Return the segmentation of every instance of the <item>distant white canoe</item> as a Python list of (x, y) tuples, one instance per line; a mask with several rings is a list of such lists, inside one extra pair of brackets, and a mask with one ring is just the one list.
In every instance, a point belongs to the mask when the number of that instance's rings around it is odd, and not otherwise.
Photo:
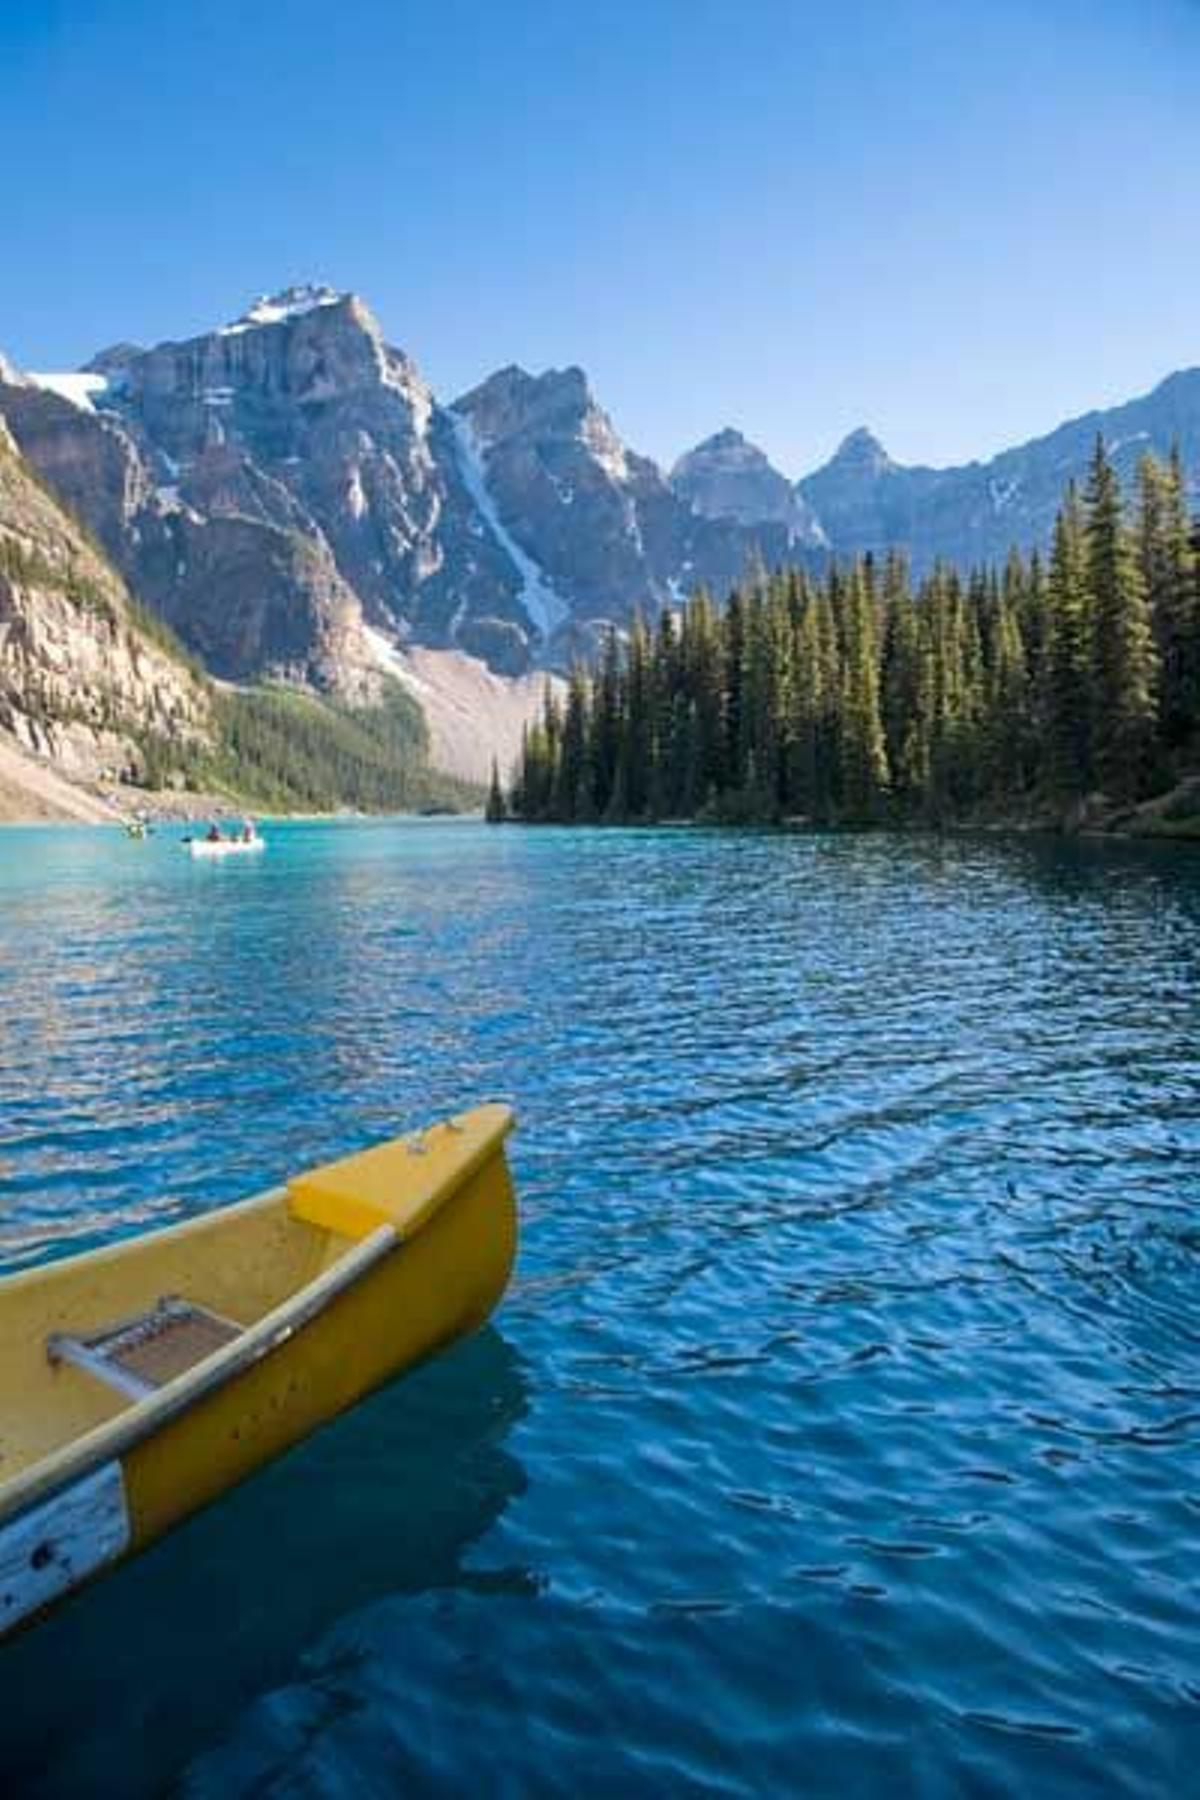
[(264, 851), (267, 845), (263, 838), (257, 836), (249, 840), (223, 838), (217, 841), (205, 839), (191, 839), (187, 846), (192, 857), (199, 859), (221, 858), (233, 855), (249, 854)]

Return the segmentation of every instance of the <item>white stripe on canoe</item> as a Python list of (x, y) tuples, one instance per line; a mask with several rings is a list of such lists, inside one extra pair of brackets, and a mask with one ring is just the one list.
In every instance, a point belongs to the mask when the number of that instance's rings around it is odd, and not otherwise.
[(118, 1559), (129, 1548), (131, 1533), (120, 1462), (110, 1462), (0, 1528), (0, 1635), (68, 1592), (107, 1564)]

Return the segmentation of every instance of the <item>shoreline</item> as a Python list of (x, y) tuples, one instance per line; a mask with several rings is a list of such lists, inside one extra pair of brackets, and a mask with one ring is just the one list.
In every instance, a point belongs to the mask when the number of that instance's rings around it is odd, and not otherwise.
[(1189, 775), (1166, 793), (1133, 805), (1115, 805), (1096, 795), (1068, 813), (942, 820), (815, 821), (803, 815), (778, 818), (742, 819), (711, 817), (572, 821), (507, 817), (496, 823), (521, 827), (602, 830), (639, 830), (672, 829), (769, 832), (797, 835), (923, 835), (946, 836), (980, 835), (1052, 838), (1064, 842), (1079, 841), (1200, 843), (1200, 776)]
[[(1200, 844), (1200, 817), (1191, 815), (1174, 822), (1157, 816), (1127, 824), (1088, 823), (1068, 828), (1049, 820), (968, 820), (948, 822), (816, 823), (801, 819), (727, 821), (681, 818), (608, 822), (590, 821), (527, 820), (508, 818), (500, 822), (504, 827), (605, 831), (639, 830), (740, 831), (819, 836), (953, 836), (1038, 837), (1080, 842)], [(341, 809), (325, 811), (277, 812), (223, 800), (192, 808), (155, 806), (153, 797), (128, 788), (130, 805), (107, 804), (97, 796), (94, 812), (9, 812), (0, 818), (0, 835), (9, 829), (126, 827), (136, 816), (152, 828), (183, 827), (210, 822), (227, 823), (249, 817), (260, 823), (280, 824), (327, 823), (362, 824), (401, 820), (427, 822), (484, 822), (483, 809), (460, 812), (383, 811), (370, 812)]]
[(277, 813), (247, 797), (224, 792), (142, 788), (134, 785), (72, 777), (49, 761), (31, 753), (0, 730), (0, 832), (9, 827), (89, 825), (123, 827), (136, 817), (155, 827), (186, 826), (209, 821), (227, 822), (247, 817), (297, 820), (359, 820), (389, 817), (482, 817), (482, 807), (461, 814), (448, 811), (369, 813), (350, 807)]
[(233, 807), (227, 804), (221, 808), (201, 809), (193, 814), (168, 812), (158, 813), (148, 807), (121, 811), (114, 809), (106, 814), (94, 816), (41, 815), (7, 816), (0, 818), (0, 831), (40, 828), (68, 829), (72, 828), (125, 827), (135, 815), (156, 831), (173, 826), (184, 827), (214, 820), (223, 824), (249, 817), (259, 824), (301, 824), (305, 823), (356, 824), (380, 823), (392, 820), (451, 823), (484, 822), (482, 808), (459, 813), (407, 811), (366, 812), (349, 810), (289, 812), (274, 812), (247, 805)]
[[(814, 823), (800, 819), (748, 821), (699, 820), (683, 818), (611, 822), (504, 819), (503, 827), (604, 831), (640, 830), (739, 831), (818, 836), (985, 836), (1053, 839), (1062, 842), (1200, 844), (1200, 818), (1191, 816), (1175, 821), (1153, 817), (1140, 823), (1065, 827), (1052, 821), (981, 820), (940, 823)], [(127, 806), (97, 804), (95, 813), (9, 813), (0, 818), (0, 832), (33, 828), (126, 827), (135, 816), (159, 831), (213, 821), (224, 823), (250, 817), (260, 824), (367, 824), (397, 820), (452, 823), (485, 822), (482, 808), (459, 813), (408, 811), (369, 812), (338, 809), (327, 811), (275, 812), (223, 801), (191, 810), (157, 807), (144, 796)], [(139, 790), (128, 789), (131, 801)]]
[[(33, 755), (0, 731), (0, 831), (9, 826), (88, 825), (125, 826), (136, 817), (155, 827), (186, 826), (202, 821), (226, 822), (248, 816), (280, 822), (359, 821), (392, 818), (482, 818), (482, 809), (461, 812), (439, 809), (372, 813), (353, 808), (276, 812), (230, 793), (146, 789), (127, 784), (74, 779), (48, 761)], [(1200, 843), (1200, 773), (1182, 776), (1168, 791), (1136, 804), (1114, 802), (1096, 792), (1063, 811), (947, 821), (813, 822), (807, 818), (755, 819), (687, 818), (604, 822), (504, 819), (509, 825), (564, 825), (573, 829), (649, 829), (685, 826), (696, 829), (740, 829), (797, 832), (924, 832), (946, 835), (981, 833), (1129, 842)]]

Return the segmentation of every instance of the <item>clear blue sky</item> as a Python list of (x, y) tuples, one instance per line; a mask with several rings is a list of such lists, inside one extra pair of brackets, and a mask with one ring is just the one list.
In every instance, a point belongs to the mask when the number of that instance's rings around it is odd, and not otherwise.
[(629, 442), (664, 461), (727, 422), (741, 426), (791, 474), (804, 473), (864, 421), (904, 460), (951, 461), (988, 453), (1081, 411), (1143, 391), (1172, 368), (1200, 363), (1200, 0), (428, 0), (1, 0), (0, 167), (4, 167), (0, 347), (28, 368), (72, 367), (105, 343), (183, 336), (235, 316), (252, 295), (309, 275), (360, 291), (446, 399), (510, 360), (534, 369), (578, 361)]

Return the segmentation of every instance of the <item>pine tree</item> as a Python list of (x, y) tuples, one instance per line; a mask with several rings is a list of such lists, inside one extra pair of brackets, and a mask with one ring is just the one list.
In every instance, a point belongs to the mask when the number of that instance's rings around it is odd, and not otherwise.
[(1106, 790), (1117, 796), (1134, 798), (1144, 787), (1150, 767), (1154, 743), (1156, 654), (1145, 587), (1131, 534), (1124, 523), (1120, 486), (1101, 437), (1097, 439), (1086, 497), (1086, 568), (1093, 612), (1093, 721), (1097, 768)]
[(1028, 782), (1029, 736), (1029, 686), (1026, 655), (1020, 624), (1021, 595), (1007, 578), (1002, 593), (990, 597), (989, 644), (986, 673), (985, 765), (979, 785), (994, 803), (1007, 804), (1024, 793)]
[(592, 783), (591, 804), (596, 816), (601, 817), (607, 813), (615, 780), (621, 733), (620, 657), (617, 634), (611, 627), (605, 634), (599, 670), (595, 679), (588, 758)]
[(759, 816), (770, 817), (776, 808), (781, 779), (782, 749), (777, 691), (779, 673), (773, 629), (771, 602), (766, 588), (760, 585), (750, 591), (746, 603), (742, 687), (740, 766), (746, 771), (744, 783), (749, 807)]
[(1082, 797), (1092, 785), (1094, 768), (1092, 748), (1092, 602), (1088, 584), (1084, 518), (1078, 490), (1072, 482), (1056, 521), (1047, 588), (1047, 624), (1042, 676), (1043, 761), (1050, 785), (1062, 795)]
[(725, 745), (720, 622), (710, 596), (701, 588), (690, 604), (687, 613), (687, 645), (686, 658), (689, 674), (689, 685), (696, 709), (698, 788), (702, 796), (716, 790), (723, 784), (725, 769)]
[(553, 817), (560, 822), (573, 822), (583, 813), (586, 818), (592, 816), (589, 793), (585, 804), (585, 786), (589, 773), (587, 765), (588, 723), (588, 693), (583, 669), (576, 664), (570, 675), (557, 764), (554, 774), (551, 808)]
[(1200, 692), (1200, 669), (1197, 665), (1197, 572), (1186, 505), (1184, 478), (1177, 448), (1165, 466), (1151, 455), (1143, 458), (1139, 466), (1138, 546), (1141, 568), (1161, 670), (1159, 702), (1161, 727), (1167, 746), (1178, 746), (1194, 728)]
[(497, 760), (493, 756), (490, 783), (485, 812), (485, 817), (488, 823), (496, 824), (504, 822), (507, 816), (507, 809), (504, 795), (501, 785)]
[(653, 751), (653, 692), (650, 645), (644, 622), (638, 614), (631, 627), (626, 660), (623, 702), (623, 756), (619, 761), (621, 799), (619, 811), (615, 800), (610, 805), (610, 815), (620, 819), (642, 819), (646, 814), (649, 802), (649, 783)]
[(885, 578), (885, 615), (881, 705), (893, 795), (900, 813), (911, 816), (927, 807), (930, 775), (933, 693), (933, 672), (926, 612), (914, 605), (903, 566), (894, 562)]
[(1020, 638), (1030, 700), (1038, 692), (1045, 649), (1046, 619), (1044, 595), (1041, 590), (1041, 567), (1036, 555), (1027, 560), (1014, 548), (1006, 561), (1001, 598), (1012, 614)]
[(828, 677), (817, 627), (815, 597), (809, 596), (802, 604), (794, 629), (794, 669), (786, 807), (788, 812), (819, 820), (827, 816), (823, 761), (823, 743)]
[(849, 819), (865, 822), (879, 817), (888, 784), (888, 767), (879, 699), (875, 606), (864, 565), (860, 562), (852, 569), (844, 591), (843, 617), (845, 652), (840, 699), (841, 726), (839, 748), (841, 805)]
[(723, 788), (727, 792), (736, 792), (745, 785), (746, 769), (747, 730), (744, 719), (745, 602), (741, 591), (735, 587), (728, 596), (723, 625), (722, 683), (725, 697), (724, 724)]
[(961, 623), (962, 600), (958, 577), (953, 571), (939, 564), (923, 587), (924, 622), (927, 632), (931, 682), (929, 812), (936, 819), (954, 815), (962, 802), (967, 760), (971, 750)]
[(676, 722), (675, 706), (679, 677), (678, 639), (675, 616), (665, 609), (660, 616), (652, 650), (649, 687), (650, 695), (651, 750), (647, 784), (647, 810), (650, 817), (657, 819), (670, 815), (678, 783), (674, 758), (676, 742), (675, 728)]

